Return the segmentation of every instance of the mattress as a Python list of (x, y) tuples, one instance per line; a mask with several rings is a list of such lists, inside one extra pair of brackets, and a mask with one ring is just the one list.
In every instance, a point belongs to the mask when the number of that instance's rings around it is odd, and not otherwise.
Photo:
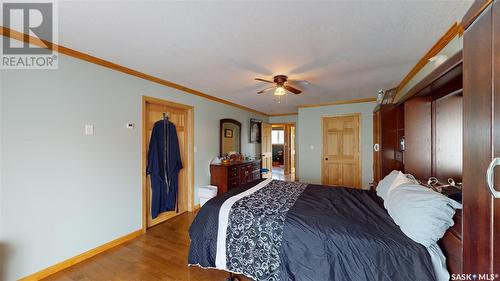
[(245, 275), (255, 280), (309, 280), (313, 281), (330, 280), (436, 280), (431, 257), (426, 248), (407, 237), (391, 219), (374, 192), (349, 188), (293, 183), (274, 180), (260, 180), (228, 192), (209, 201), (201, 208), (189, 230), (191, 241), (188, 264), (208, 268), (216, 268)]

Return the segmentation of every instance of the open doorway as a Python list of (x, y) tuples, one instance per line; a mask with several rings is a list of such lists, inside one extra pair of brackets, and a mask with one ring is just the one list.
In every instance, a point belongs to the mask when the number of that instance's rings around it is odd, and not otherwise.
[(275, 179), (291, 181), (295, 181), (295, 123), (286, 123), (282, 124), (272, 124), (272, 177)]

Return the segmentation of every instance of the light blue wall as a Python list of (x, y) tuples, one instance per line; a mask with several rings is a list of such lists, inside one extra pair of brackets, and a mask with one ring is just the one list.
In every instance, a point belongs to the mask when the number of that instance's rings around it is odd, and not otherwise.
[[(268, 122), (268, 118), (230, 106), (212, 101), (92, 64), (61, 55), (58, 70), (12, 70), (0, 72), (1, 109), (0, 113), (1, 143), (1, 175), (0, 206), (2, 243), (8, 248), (7, 256), (0, 257), (1, 262), (6, 263), (6, 280), (14, 280), (45, 268), (141, 228), (141, 96), (145, 95), (194, 106), (195, 140), (195, 201), (198, 202), (197, 187), (209, 184), (209, 161), (219, 153), (219, 118), (234, 118), (242, 123), (242, 152), (260, 156), (260, 144), (249, 144), (249, 119), (256, 118)], [(95, 136), (84, 136), (84, 124), (94, 124)], [(132, 131), (124, 126), (130, 121), (137, 126)]]
[(362, 187), (366, 189), (373, 178), (372, 164), (373, 160), (372, 146), (373, 142), (373, 121), (372, 112), (375, 106), (373, 101), (368, 103), (363, 103), (336, 105), (319, 107), (299, 108), (298, 125), (299, 153), (300, 157), (298, 161), (298, 173), (301, 182), (314, 183), (321, 183), (322, 134), (321, 121), (321, 117), (326, 116), (344, 115), (354, 113), (361, 113), (361, 132), (362, 174)]
[[(3, 123), (2, 119), (3, 115), (1, 110), (3, 107), (3, 101), (2, 86), (4, 82), (3, 80), (3, 76), (1, 74), (0, 77), (0, 261), (4, 260), (6, 259), (3, 256), (3, 233), (2, 228), (3, 230), (2, 217), (2, 212), (3, 190), (2, 186), (4, 185), (3, 182), (3, 163), (2, 159), (3, 153)], [(2, 280), (2, 266), (1, 261), (0, 263), (0, 280)]]
[(277, 116), (272, 117), (274, 116), (269, 117), (269, 123), (273, 124), (282, 123), (296, 123), (298, 119), (298, 115), (297, 114), (295, 115)]

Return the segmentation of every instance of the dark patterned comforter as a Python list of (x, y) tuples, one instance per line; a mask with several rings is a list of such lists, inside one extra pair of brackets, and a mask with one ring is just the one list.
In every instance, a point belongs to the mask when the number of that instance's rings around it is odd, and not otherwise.
[[(226, 270), (243, 274), (257, 280), (309, 280), (313, 281), (330, 280), (351, 280), (355, 281), (372, 280), (435, 280), (431, 259), (426, 249), (403, 234), (378, 201), (378, 197), (373, 192), (339, 187), (330, 187), (273, 181), (258, 191), (237, 201), (230, 209), (226, 238)], [(188, 264), (211, 268), (216, 266), (218, 225), (220, 208), (226, 200), (256, 185), (259, 181), (228, 192), (209, 201), (202, 207), (190, 228), (191, 243)]]

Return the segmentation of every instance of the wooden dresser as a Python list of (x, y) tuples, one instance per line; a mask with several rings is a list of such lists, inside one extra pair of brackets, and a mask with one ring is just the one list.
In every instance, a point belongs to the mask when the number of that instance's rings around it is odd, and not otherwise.
[(218, 187), (218, 195), (222, 194), (233, 188), (237, 187), (244, 184), (261, 178), (261, 172), (260, 174), (261, 164), (261, 159), (257, 160), (247, 161), (242, 161), (234, 163), (228, 165), (218, 164), (211, 164), (210, 166), (211, 180), (210, 184)]

